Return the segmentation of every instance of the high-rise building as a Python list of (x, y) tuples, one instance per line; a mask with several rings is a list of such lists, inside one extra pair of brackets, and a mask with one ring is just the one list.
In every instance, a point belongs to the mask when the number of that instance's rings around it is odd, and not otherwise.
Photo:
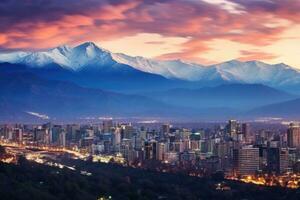
[(12, 139), (13, 141), (18, 142), (22, 142), (23, 130), (20, 128), (14, 128), (13, 130)]
[(144, 143), (144, 150), (145, 154), (144, 157), (146, 160), (154, 158), (153, 157), (153, 151), (151, 142), (147, 141)]
[(158, 151), (157, 145), (158, 143), (156, 141), (152, 141), (152, 157), (153, 159), (157, 159), (157, 149)]
[(200, 140), (191, 140), (190, 143), (190, 149), (193, 150), (199, 150), (200, 149), (199, 146), (200, 148), (199, 141)]
[(287, 171), (289, 166), (289, 154), (288, 149), (283, 149), (276, 147), (277, 148), (272, 147), (267, 149), (267, 171), (270, 173), (277, 173), (275, 174), (283, 173)]
[(280, 150), (281, 149), (272, 147), (267, 149), (267, 168), (268, 172), (273, 173), (280, 173)]
[(116, 128), (113, 135), (113, 146), (119, 146), (121, 142), (121, 132), (120, 128)]
[(34, 130), (34, 140), (39, 143), (46, 144), (50, 144), (52, 135), (52, 131), (50, 134), (50, 129), (46, 128), (43, 128), (39, 127)]
[(184, 151), (184, 145), (182, 141), (181, 140), (177, 140), (179, 141), (176, 141), (173, 143), (174, 147), (174, 151), (180, 153)]
[(250, 140), (250, 125), (247, 123), (243, 123), (242, 126), (242, 134), (244, 137), (246, 142), (249, 142)]
[(59, 140), (59, 136), (62, 131), (63, 131), (62, 126), (58, 125), (54, 125), (52, 128), (52, 141), (54, 144), (58, 144)]
[(281, 149), (280, 154), (280, 173), (284, 173), (284, 172), (288, 171), (289, 163), (289, 153), (288, 149)]
[(238, 125), (236, 120), (229, 120), (228, 125), (228, 130), (229, 136), (235, 139), (237, 138), (237, 133), (238, 135), (237, 131)]
[(130, 151), (132, 148), (132, 141), (129, 139), (124, 139), (126, 138), (122, 139), (120, 146), (120, 151), (124, 158), (127, 159), (128, 159), (130, 155)]
[(158, 152), (157, 151), (159, 150), (158, 143), (157, 141), (153, 140), (149, 141), (145, 141), (144, 146), (144, 154), (145, 152), (144, 158), (149, 160), (150, 159), (158, 159), (157, 156), (158, 156)]
[(52, 143), (52, 129), (48, 129), (50, 128), (46, 129), (46, 134), (44, 135), (45, 139), (44, 137), (44, 143), (48, 145)]
[(123, 128), (123, 132), (124, 134), (123, 133), (124, 138), (131, 139), (133, 136), (135, 132), (135, 131), (132, 125), (130, 123), (129, 125), (125, 125), (121, 128)]
[(267, 169), (268, 165), (267, 161), (268, 153), (268, 147), (261, 145), (259, 147), (259, 167), (261, 170), (265, 170), (268, 171), (268, 167)]
[(163, 134), (167, 134), (170, 133), (170, 125), (168, 124), (163, 124), (162, 127), (162, 132)]
[(108, 120), (104, 120), (103, 123), (103, 132), (106, 133), (110, 132), (112, 127), (113, 127), (113, 121), (110, 119), (106, 119)]
[(66, 132), (62, 131), (59, 136), (59, 142), (60, 146), (65, 147), (66, 145)]
[(297, 125), (293, 123), (291, 123), (288, 129), (287, 134), (287, 141), (288, 147), (293, 148), (300, 148), (300, 129), (299, 125)]
[(157, 160), (163, 161), (164, 159), (165, 152), (166, 146), (165, 148), (165, 143), (160, 142), (160, 143), (157, 144), (156, 157)]
[(69, 137), (72, 141), (76, 141), (77, 138), (76, 137), (77, 130), (78, 131), (80, 130), (80, 126), (77, 124), (69, 124), (71, 125), (67, 125), (66, 132), (67, 130), (67, 136), (69, 136)]
[(238, 175), (250, 175), (255, 174), (256, 171), (259, 170), (259, 148), (249, 147), (251, 146), (247, 146), (236, 150), (235, 153), (234, 159), (238, 159), (234, 162), (236, 165), (236, 171)]

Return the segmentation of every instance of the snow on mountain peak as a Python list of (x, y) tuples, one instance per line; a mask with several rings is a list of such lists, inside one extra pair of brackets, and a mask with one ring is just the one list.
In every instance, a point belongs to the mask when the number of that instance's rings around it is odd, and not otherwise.
[(21, 59), (29, 54), (28, 52), (18, 51), (16, 52), (0, 53), (0, 62), (16, 63), (20, 63), (19, 62)]
[(66, 45), (60, 45), (62, 46), (57, 46), (59, 47), (52, 49), (55, 51), (56, 50), (61, 53), (61, 54), (66, 56), (71, 53), (72, 49), (70, 46)]
[(113, 61), (109, 51), (98, 47), (97, 45), (92, 42), (87, 42), (77, 46), (73, 48), (66, 45), (62, 45), (48, 50), (43, 51), (29, 52), (16, 52), (0, 54), (0, 62), (6, 62), (24, 64), (34, 67), (42, 67), (51, 64), (57, 64), (65, 68), (73, 70), (80, 70), (84, 67), (89, 65), (93, 65), (93, 67), (100, 67), (100, 66), (112, 64)]
[(64, 68), (78, 71), (89, 68), (117, 67), (121, 65), (114, 65), (117, 63), (128, 65), (138, 70), (149, 73), (161, 75), (167, 78), (179, 79), (193, 81), (221, 81), (251, 83), (259, 83), (271, 85), (282, 85), (292, 83), (300, 83), (300, 72), (297, 70), (289, 66), (282, 63), (273, 65), (268, 64), (258, 61), (250, 61), (244, 62), (237, 60), (232, 60), (214, 65), (206, 66), (198, 64), (186, 62), (179, 59), (175, 60), (160, 60), (150, 59), (139, 56), (134, 57), (119, 53), (112, 53), (109, 51), (99, 47), (94, 42), (86, 42), (73, 48), (66, 45), (44, 51), (30, 52), (22, 52), (0, 53), (0, 62), (4, 62), (25, 64), (34, 67), (42, 67), (51, 64), (57, 64)]
[(201, 65), (190, 64), (182, 61), (180, 60), (174, 60), (164, 61), (152, 59), (149, 59), (139, 56), (134, 57), (119, 53), (112, 54), (112, 56), (116, 62), (131, 66), (141, 71), (147, 72), (149, 73), (161, 75), (167, 78), (173, 78), (180, 79), (193, 80), (197, 79), (197, 77), (202, 70), (203, 66)]
[(85, 48), (89, 47), (93, 47), (97, 48), (95, 47), (99, 48), (94, 42), (88, 41), (89, 42), (85, 42), (77, 46), (77, 47), (81, 47)]
[(111, 53), (108, 50), (101, 48), (94, 43), (92, 42), (86, 42), (84, 43), (83, 43), (73, 48), (74, 50), (79, 51), (85, 52), (86, 53), (91, 55), (89, 56), (97, 56), (93, 54), (102, 53)]
[(110, 52), (104, 49), (98, 47), (98, 46), (91, 42), (87, 42), (73, 48), (72, 53), (68, 58), (70, 59), (72, 68), (77, 70), (81, 70), (83, 67), (93, 65), (93, 67), (99, 67), (111, 64), (113, 64), (113, 60)]

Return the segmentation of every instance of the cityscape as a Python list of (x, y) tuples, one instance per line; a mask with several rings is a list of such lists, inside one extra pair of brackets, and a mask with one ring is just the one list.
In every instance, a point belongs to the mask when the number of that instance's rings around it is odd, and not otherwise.
[(300, 126), (294, 122), (277, 129), (271, 127), (257, 130), (248, 123), (241, 123), (236, 120), (230, 120), (225, 124), (214, 124), (212, 128), (178, 128), (169, 124), (157, 124), (151, 127), (144, 124), (119, 123), (107, 118), (102, 123), (94, 124), (74, 124), (58, 125), (50, 123), (35, 125), (20, 124), (12, 125), (1, 125), (0, 133), (2, 146), (7, 147), (10, 155), (2, 158), (2, 162), (16, 163), (18, 156), (24, 154), (27, 159), (40, 163), (49, 164), (44, 154), (48, 152), (67, 153), (83, 160), (91, 159), (95, 162), (114, 163), (129, 167), (155, 170), (160, 172), (179, 173), (185, 173), (190, 176), (208, 177), (214, 174), (221, 174), (225, 179), (240, 181), (247, 183), (269, 186), (278, 186), (296, 189), (300, 187)]
[(0, 0), (0, 199), (7, 200), (257, 200), (300, 200), (300, 0), (21, 0)]

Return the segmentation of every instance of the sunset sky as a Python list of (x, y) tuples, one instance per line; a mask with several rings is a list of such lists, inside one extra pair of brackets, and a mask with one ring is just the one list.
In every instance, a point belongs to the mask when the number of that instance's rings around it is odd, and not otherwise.
[(206, 64), (216, 63), (233, 59), (248, 60), (260, 60), (269, 63), (279, 63), (283, 62), (300, 69), (300, 0), (1, 0), (0, 5), (0, 50), (4, 51), (17, 50), (31, 50), (49, 48), (64, 44), (75, 45), (87, 41), (91, 41), (113, 52), (120, 52), (135, 56), (142, 56), (163, 59), (181, 59)]

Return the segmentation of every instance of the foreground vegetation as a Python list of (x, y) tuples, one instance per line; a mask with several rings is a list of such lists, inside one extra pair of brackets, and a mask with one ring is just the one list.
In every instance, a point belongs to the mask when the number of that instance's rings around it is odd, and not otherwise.
[[(226, 185), (232, 189), (226, 191), (216, 190), (216, 183), (221, 182), (212, 178), (205, 178), (189, 177), (182, 174), (174, 174), (160, 173), (130, 168), (123, 167), (111, 164), (105, 164), (85, 162), (78, 160), (66, 160), (65, 163), (76, 167), (76, 171), (46, 166), (30, 162), (22, 158), (18, 165), (0, 163), (0, 199), (12, 199), (33, 200), (37, 199), (50, 200), (59, 199), (63, 200), (70, 199), (75, 200), (80, 199), (89, 200), (93, 200), (111, 196), (112, 199), (170, 199), (174, 200), (179, 199), (275, 199), (300, 199), (300, 191), (281, 188), (271, 188), (245, 184), (237, 182), (226, 181)], [(92, 176), (81, 175), (79, 170), (85, 170), (92, 173)]]

